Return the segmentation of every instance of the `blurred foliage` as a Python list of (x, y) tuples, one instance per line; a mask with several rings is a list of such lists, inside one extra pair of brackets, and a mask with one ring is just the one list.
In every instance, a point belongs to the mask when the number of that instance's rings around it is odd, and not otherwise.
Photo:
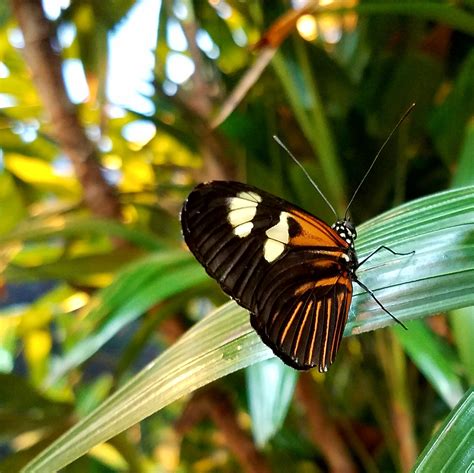
[[(80, 61), (90, 96), (76, 106), (83, 126), (98, 149), (105, 177), (116, 187), (123, 211), (123, 222), (99, 221), (83, 206), (81, 186), (66, 155), (58, 148), (23, 56), (19, 31), (6, 3), (0, 3), (0, 423), (0, 471), (17, 471), (76, 422), (98, 408), (107, 409), (106, 399), (131, 379), (138, 394), (162, 393), (164, 402), (245, 365), (268, 357), (246, 331), (247, 315), (226, 306), (220, 309), (221, 321), (202, 317), (227, 300), (187, 252), (182, 242), (178, 217), (183, 200), (196, 182), (217, 177), (243, 180), (289, 199), (330, 222), (332, 215), (310, 184), (272, 139), (276, 133), (299, 158), (340, 214), (399, 116), (414, 102), (418, 105), (385, 149), (350, 209), (355, 221), (362, 222), (406, 201), (474, 184), (474, 5), (470, 2), (338, 2), (336, 12), (303, 16), (241, 103), (216, 131), (207, 125), (242, 77), (251, 70), (262, 51), (254, 46), (277, 18), (291, 11), (291, 2), (163, 0), (159, 16), (154, 69), (144, 96), (153, 108), (152, 114), (117, 106), (107, 99), (109, 35), (121, 28), (138, 1), (98, 2), (74, 1), (53, 18), (64, 58)], [(411, 439), (415, 456), (425, 448), (438, 425), (450, 414), (456, 434), (442, 429), (419, 458), (417, 465), (443, 464), (464, 465), (473, 448), (458, 441), (470, 428), (459, 413), (472, 412), (472, 394), (460, 399), (474, 380), (471, 344), (474, 327), (473, 307), (440, 302), (443, 313), (411, 322), (408, 333), (388, 329), (347, 339), (329, 375), (312, 374), (320, 396), (359, 471), (400, 471), (408, 469), (403, 433)], [(95, 448), (63, 471), (243, 471), (227, 439), (208, 419), (196, 419), (184, 434), (177, 428), (193, 402), (185, 397)], [(239, 427), (252, 436), (273, 471), (317, 472), (327, 470), (327, 459), (313, 442), (302, 402), (291, 398), (297, 377), (273, 359), (217, 381), (233, 403)], [(467, 267), (472, 260), (474, 197), (462, 207), (446, 202), (443, 218), (464, 227), (466, 238), (455, 247)], [(423, 263), (411, 277), (429, 279), (429, 250), (440, 251), (432, 260), (443, 260), (448, 236), (426, 249), (410, 237), (417, 224), (402, 218), (384, 237), (395, 239), (404, 232)], [(186, 340), (205, 351), (221, 339), (225, 350), (208, 365), (198, 360), (181, 372), (176, 353), (191, 356), (186, 343), (175, 345), (176, 338), (198, 321)], [(143, 384), (146, 374), (135, 374), (165, 350), (154, 366), (169, 372), (168, 384)], [(191, 59), (195, 73), (181, 82), (170, 68), (175, 56)], [(428, 315), (419, 305), (430, 304), (431, 293), (422, 293), (413, 303), (413, 313)], [(450, 291), (472, 285), (472, 265)], [(237, 333), (249, 338), (251, 345), (229, 342)], [(375, 233), (371, 245), (381, 244), (381, 235)], [(386, 283), (397, 295), (397, 280)], [(105, 428), (115, 423), (111, 413)]]

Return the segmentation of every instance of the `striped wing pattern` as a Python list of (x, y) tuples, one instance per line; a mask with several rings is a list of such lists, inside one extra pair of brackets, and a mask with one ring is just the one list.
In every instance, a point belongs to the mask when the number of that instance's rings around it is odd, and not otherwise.
[(340, 344), (352, 297), (352, 283), (350, 279), (341, 275), (341, 269), (338, 263), (319, 258), (316, 249), (312, 255), (308, 249), (305, 254), (307, 262), (303, 263), (299, 261), (303, 250), (291, 248), (285, 258), (274, 263), (271, 272), (259, 286), (255, 306), (251, 316), (251, 323), (267, 345), (288, 364), (298, 369), (309, 369), (315, 366), (321, 371), (326, 371), (334, 360)]
[(326, 371), (334, 360), (340, 344), (352, 297), (352, 283), (347, 265), (348, 244), (327, 224), (286, 201), (249, 185), (228, 181), (214, 181), (197, 186), (190, 194), (183, 207), (181, 218), (184, 238), (189, 248), (211, 276), (218, 281), (223, 290), (251, 312), (251, 323), (262, 339), (284, 362), (297, 369), (307, 369), (317, 366), (320, 371)]

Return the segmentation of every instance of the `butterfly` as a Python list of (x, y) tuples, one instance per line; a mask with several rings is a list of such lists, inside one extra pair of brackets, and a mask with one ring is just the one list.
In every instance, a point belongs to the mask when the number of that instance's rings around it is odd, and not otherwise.
[(352, 283), (358, 263), (354, 247), (356, 231), (350, 220), (339, 220), (331, 227), (321, 220), (289, 202), (250, 185), (231, 181), (212, 181), (197, 186), (186, 199), (181, 214), (183, 236), (190, 250), (206, 270), (237, 303), (250, 311), (252, 325), (262, 339), (285, 363), (299, 370), (304, 370), (317, 366), (320, 371), (326, 371), (334, 360), (341, 341), (352, 298)]
[[(181, 213), (182, 232), (187, 246), (206, 270), (235, 301), (250, 312), (250, 322), (262, 340), (285, 363), (299, 371), (317, 367), (320, 372), (326, 372), (334, 361), (340, 345), (347, 320), (353, 293), (353, 282), (357, 283), (368, 292), (384, 311), (405, 328), (403, 324), (384, 308), (372, 291), (357, 278), (356, 269), (382, 248), (398, 256), (412, 253), (398, 253), (385, 246), (380, 246), (359, 264), (354, 245), (358, 233), (347, 215), (330, 226), (320, 219), (291, 203), (251, 185), (233, 181), (212, 181), (197, 185), (185, 200)], [(413, 107), (413, 104), (399, 122), (380, 149), (372, 164), (351, 198), (348, 207), (390, 137)], [(302, 168), (306, 175), (334, 212), (335, 211), (306, 171)], [(289, 153), (298, 165), (303, 166)]]

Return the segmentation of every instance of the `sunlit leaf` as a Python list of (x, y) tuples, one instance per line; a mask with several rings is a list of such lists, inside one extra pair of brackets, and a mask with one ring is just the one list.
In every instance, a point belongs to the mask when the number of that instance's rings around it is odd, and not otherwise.
[(0, 235), (3, 235), (14, 228), (17, 223), (26, 215), (26, 209), (21, 195), (11, 175), (2, 171), (0, 174), (0, 214), (2, 217), (0, 221)]
[(51, 333), (47, 330), (30, 330), (24, 337), (24, 356), (29, 369), (30, 378), (34, 385), (39, 385), (47, 372), (49, 356), (51, 352), (52, 344), (52, 340)]
[(80, 187), (76, 179), (72, 177), (62, 176), (54, 172), (52, 165), (42, 160), (24, 156), (17, 154), (10, 153), (5, 156), (5, 165), (9, 171), (20, 179), (43, 190), (55, 192), (66, 197), (79, 199), (80, 193)]

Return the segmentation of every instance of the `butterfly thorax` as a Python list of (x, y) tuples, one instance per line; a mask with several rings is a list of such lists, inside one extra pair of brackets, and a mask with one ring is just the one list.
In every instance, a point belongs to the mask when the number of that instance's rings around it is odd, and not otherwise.
[(348, 243), (349, 247), (346, 253), (347, 257), (346, 261), (350, 271), (354, 274), (358, 266), (358, 261), (357, 256), (355, 250), (354, 242), (357, 237), (357, 233), (355, 227), (351, 221), (346, 219), (335, 221), (332, 227), (344, 241)]

